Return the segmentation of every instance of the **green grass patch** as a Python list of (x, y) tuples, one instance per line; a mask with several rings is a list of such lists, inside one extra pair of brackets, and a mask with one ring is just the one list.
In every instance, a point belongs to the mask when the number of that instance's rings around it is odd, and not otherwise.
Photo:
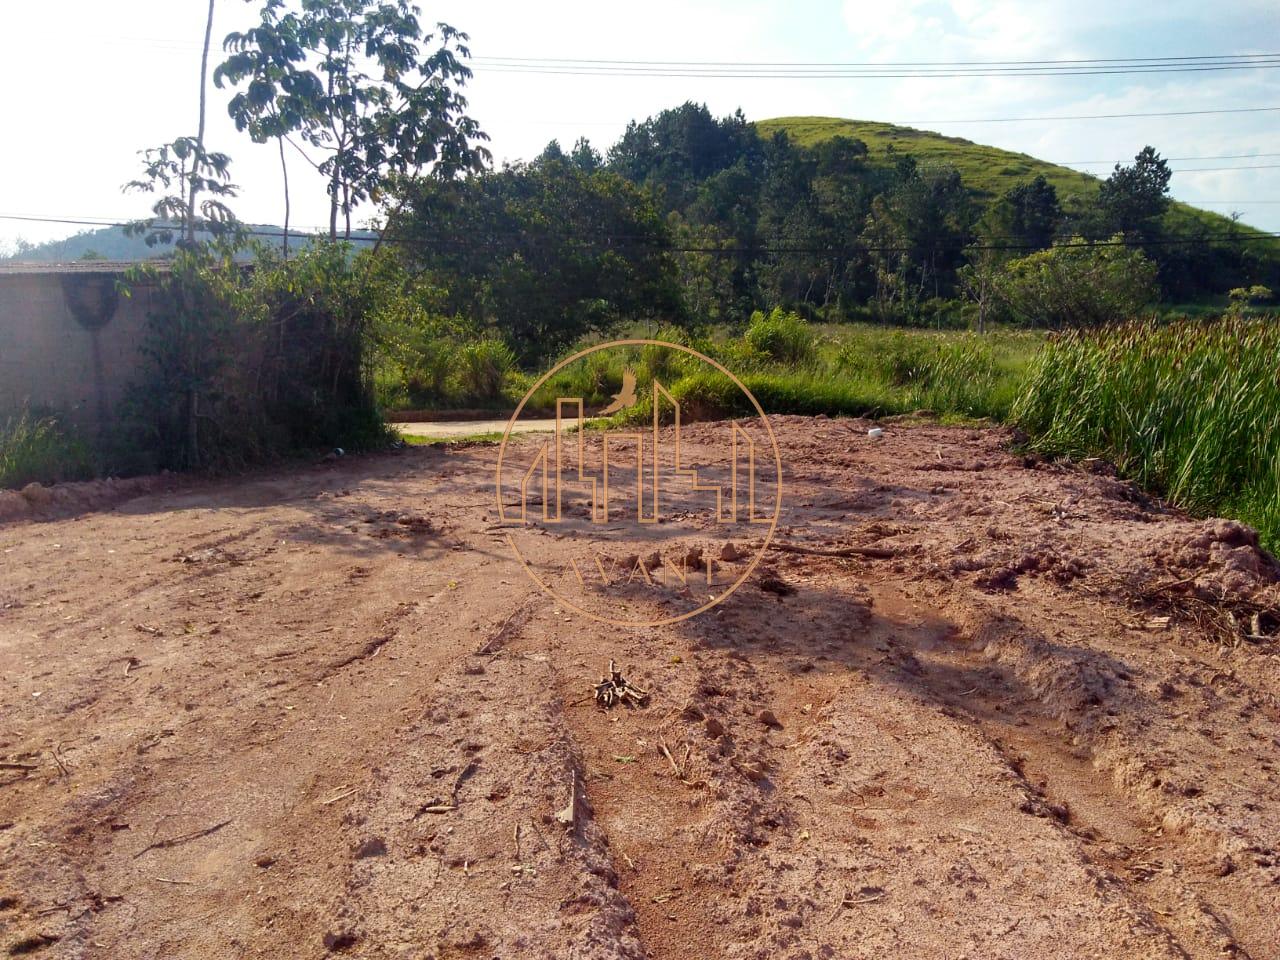
[(447, 446), (459, 444), (492, 443), (501, 442), (504, 434), (500, 432), (477, 432), (477, 433), (458, 436), (426, 436), (402, 434), (400, 438), (407, 446)]
[[(866, 325), (809, 325), (793, 316), (781, 318), (775, 313), (755, 317), (743, 336), (725, 328), (693, 345), (738, 376), (768, 414), (784, 414), (877, 417), (926, 410), (948, 421), (1007, 417), (1019, 392), (1021, 379), (1044, 338), (1041, 334), (1016, 331), (985, 333), (909, 331)], [(667, 360), (660, 379), (694, 419), (751, 415), (755, 409), (731, 380), (696, 359), (664, 350)], [(638, 355), (612, 354), (587, 379), (566, 379), (603, 400), (619, 389), (623, 369), (629, 366), (636, 372), (641, 403), (624, 415), (627, 422), (641, 422), (651, 417), (650, 392), (653, 359), (643, 363)], [(546, 389), (564, 385), (552, 380)]]

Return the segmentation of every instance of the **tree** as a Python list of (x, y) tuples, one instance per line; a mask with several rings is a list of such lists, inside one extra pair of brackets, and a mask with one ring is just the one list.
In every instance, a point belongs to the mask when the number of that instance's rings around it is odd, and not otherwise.
[(1037, 175), (1034, 179), (1011, 188), (1003, 196), (999, 204), (998, 217), (1012, 244), (1023, 245), (1036, 249), (1048, 247), (1052, 242), (1062, 218), (1062, 209), (1054, 186), (1042, 175)]
[(36, 249), (38, 245), (20, 237), (16, 237), (7, 245), (0, 243), (0, 260), (10, 259), (15, 260), (20, 260)]
[(565, 154), (557, 139), (552, 139), (535, 160), (534, 163), (543, 163), (551, 161), (559, 161), (563, 162), (567, 159)]
[(288, 257), (291, 207), (288, 168), (284, 147), (289, 135), (303, 126), (320, 91), (311, 84), (313, 77), (293, 71), (292, 65), (305, 57), (297, 32), (299, 23), (296, 17), (278, 16), (279, 0), (269, 0), (262, 13), (264, 22), (276, 16), (275, 29), (252, 28), (244, 34), (231, 34), (224, 43), (224, 48), (239, 48), (251, 41), (257, 45), (256, 55), (235, 54), (214, 71), (214, 84), (221, 88), (225, 80), (235, 85), (247, 81), (247, 89), (237, 92), (228, 104), (228, 111), (238, 130), (248, 133), (255, 143), (262, 143), (274, 138), (277, 142), (282, 174), (284, 207), (283, 254)]
[(1130, 320), (1157, 296), (1156, 267), (1139, 249), (1127, 246), (1120, 235), (1108, 241), (1091, 243), (1077, 237), (1045, 250), (1008, 262), (997, 280), (997, 296), (1013, 318), (1027, 324), (1055, 328), (1083, 327)]
[(752, 266), (765, 304), (793, 304), (810, 301), (817, 289), (823, 287), (828, 273), (826, 260), (819, 254), (812, 252), (819, 242), (815, 236), (822, 228), (812, 187), (814, 163), (813, 157), (795, 148), (784, 131), (778, 130), (764, 146), (763, 176), (759, 188), (759, 211), (756, 235), (761, 246), (773, 248), (758, 257)]
[(603, 161), (601, 154), (593, 148), (588, 139), (580, 136), (574, 145), (570, 158), (577, 167), (586, 172), (593, 172), (601, 168)]
[(877, 300), (882, 314), (910, 314), (921, 300), (951, 294), (975, 220), (975, 211), (956, 168), (946, 165), (919, 167), (910, 156), (899, 159), (895, 185), (873, 199), (864, 238), (877, 272)]
[[(238, 188), (230, 182), (230, 159), (226, 154), (207, 151), (196, 137), (180, 137), (173, 141), (144, 151), (144, 176), (126, 183), (123, 190), (162, 194), (152, 206), (152, 217), (132, 222), (123, 227), (127, 236), (143, 235), (148, 246), (172, 243), (178, 234), (184, 246), (193, 246), (198, 233), (209, 233), (217, 237), (233, 235), (241, 229), (232, 211), (221, 198), (236, 197)], [(193, 199), (202, 193), (211, 195), (193, 207)]]
[[(205, 153), (205, 137), (207, 110), (207, 85), (209, 56), (215, 7), (215, 0), (209, 0), (202, 49), (198, 98), (199, 106), (195, 156), (198, 157)], [(190, 182), (190, 189), (186, 220), (188, 244), (194, 243), (194, 229), (197, 198), (200, 187), (200, 178), (194, 176)]]
[[(378, 201), (391, 179), (425, 170), (443, 179), (482, 167), (491, 156), (478, 142), (488, 139), (466, 112), (467, 102), (460, 91), (472, 74), (462, 61), (469, 57), (467, 35), (446, 24), (437, 24), (438, 34), (423, 32), (417, 7), (404, 0), (300, 0), (300, 9), (290, 9), (284, 0), (265, 0), (257, 27), (227, 36), (224, 46), (231, 54), (218, 70), (215, 79), (248, 84), (244, 99), (232, 100), (231, 115), (246, 126), (274, 117), (262, 132), (286, 136), (294, 132), (325, 157), (312, 163), (326, 179), (330, 203), (330, 238), (337, 238), (340, 215), (349, 239), (353, 209), (368, 200)], [(436, 49), (424, 53), (424, 46), (434, 43)]]
[(526, 361), (542, 360), (588, 332), (608, 330), (624, 320), (659, 319), (667, 321), (681, 317), (667, 227), (645, 194), (617, 174), (607, 171), (586, 172), (563, 158), (551, 158), (453, 181), (420, 178), (397, 185), (397, 198), (402, 208), (389, 225), (402, 241), (403, 254), (447, 295), (444, 309), (499, 332)]
[[(216, 237), (234, 233), (240, 229), (235, 217), (222, 198), (236, 196), (237, 188), (229, 182), (230, 159), (225, 153), (207, 151), (205, 142), (208, 64), (215, 0), (209, 0), (201, 60), (197, 133), (195, 137), (186, 136), (141, 152), (144, 158), (144, 177), (126, 183), (123, 190), (164, 194), (152, 205), (152, 217), (130, 223), (125, 228), (126, 235), (144, 235), (148, 246), (173, 242), (176, 226), (185, 247), (195, 246), (197, 232), (209, 232)], [(197, 201), (200, 193), (210, 193), (215, 199)]]
[(976, 307), (978, 312), (977, 323), (979, 333), (985, 333), (988, 320), (999, 295), (999, 286), (1002, 265), (998, 252), (988, 244), (972, 245), (967, 252), (967, 263), (958, 271), (957, 280), (961, 291)]
[(1116, 164), (1113, 172), (1101, 186), (1098, 203), (1108, 231), (1148, 237), (1156, 230), (1154, 221), (1164, 213), (1170, 202), (1168, 187), (1172, 174), (1167, 162), (1150, 146), (1145, 146), (1135, 157), (1134, 164), (1127, 166)]
[(705, 105), (687, 102), (678, 108), (664, 111), (642, 123), (631, 122), (621, 138), (608, 152), (608, 166), (634, 183), (646, 186), (653, 190), (664, 212), (683, 207), (695, 192), (698, 184), (709, 176), (734, 164), (744, 154), (761, 149), (759, 137), (740, 111), (717, 121)]

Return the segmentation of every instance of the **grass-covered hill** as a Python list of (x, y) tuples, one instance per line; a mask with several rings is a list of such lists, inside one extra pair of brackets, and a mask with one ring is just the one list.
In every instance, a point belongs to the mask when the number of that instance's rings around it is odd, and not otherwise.
[[(142, 236), (128, 236), (122, 226), (104, 226), (80, 232), (67, 238), (33, 245), (23, 245), (9, 257), (0, 256), (0, 262), (65, 262), (85, 260), (133, 261), (172, 256), (174, 247), (164, 244), (149, 247)], [(252, 238), (267, 245), (281, 246), (281, 227), (267, 224), (248, 224)], [(291, 235), (291, 247), (296, 250), (304, 243), (304, 236), (294, 231)], [(355, 236), (366, 239), (376, 236), (371, 231), (353, 231)], [(207, 239), (207, 235), (201, 233), (201, 239)]]
[[(870, 159), (887, 163), (892, 155), (910, 154), (922, 163), (944, 163), (955, 167), (972, 194), (979, 200), (994, 200), (1010, 188), (1042, 174), (1053, 186), (1064, 203), (1093, 200), (1102, 180), (1092, 175), (1044, 161), (1023, 153), (1013, 152), (934, 132), (886, 123), (823, 117), (793, 116), (757, 121), (754, 126), (763, 138), (781, 129), (799, 146), (813, 147), (835, 136), (855, 138), (867, 144)], [(1231, 229), (1233, 223), (1228, 217), (1181, 203), (1174, 203), (1166, 215), (1169, 226), (1184, 228), (1201, 225), (1215, 232)], [(1236, 224), (1236, 229), (1245, 232), (1256, 232), (1251, 228)]]

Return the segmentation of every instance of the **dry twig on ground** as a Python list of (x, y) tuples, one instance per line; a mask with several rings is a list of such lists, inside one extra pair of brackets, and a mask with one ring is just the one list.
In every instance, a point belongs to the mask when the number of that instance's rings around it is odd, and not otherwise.
[(594, 697), (597, 703), (607, 709), (622, 703), (629, 703), (636, 706), (643, 706), (647, 702), (648, 693), (627, 681), (618, 670), (614, 661), (610, 660), (608, 674), (594, 688)]

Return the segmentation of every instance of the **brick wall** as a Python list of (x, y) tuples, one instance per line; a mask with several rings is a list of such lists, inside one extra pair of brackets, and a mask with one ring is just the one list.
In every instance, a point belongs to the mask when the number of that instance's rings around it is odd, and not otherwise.
[(141, 348), (146, 335), (152, 290), (146, 286), (133, 286), (131, 296), (116, 296), (113, 289), (120, 272), (79, 270), (68, 272), (0, 272), (0, 417), (25, 403), (34, 409), (52, 408), (70, 415), (71, 419), (87, 431), (109, 425), (116, 406), (142, 362)]

